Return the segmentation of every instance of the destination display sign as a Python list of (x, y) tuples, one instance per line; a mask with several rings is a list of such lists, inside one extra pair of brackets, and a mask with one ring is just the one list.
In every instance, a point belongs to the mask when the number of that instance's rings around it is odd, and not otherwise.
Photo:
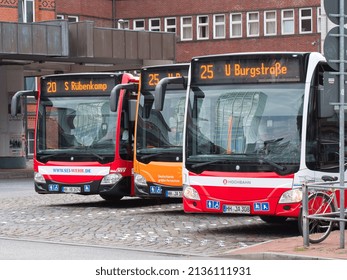
[[(183, 64), (181, 65), (177, 65), (173, 66), (171, 65), (156, 67), (151, 67), (143, 69), (142, 68), (141, 75), (141, 91), (154, 91), (156, 86), (159, 82), (162, 79), (168, 77), (178, 77), (187, 76), (188, 74), (189, 64)], [(179, 85), (170, 85), (171, 89), (172, 87), (176, 87)], [(179, 87), (182, 88), (181, 84)]]
[(267, 56), (263, 55), (234, 56), (231, 55), (227, 56), (218, 56), (192, 59), (192, 84), (217, 84), (240, 83), (263, 83), (292, 82), (299, 82), (303, 80), (303, 57), (300, 55), (286, 55), (276, 56), (272, 55)]
[(50, 76), (43, 77), (41, 80), (41, 96), (70, 96), (93, 95), (109, 95), (114, 86), (118, 83), (116, 76), (106, 75), (72, 75)]

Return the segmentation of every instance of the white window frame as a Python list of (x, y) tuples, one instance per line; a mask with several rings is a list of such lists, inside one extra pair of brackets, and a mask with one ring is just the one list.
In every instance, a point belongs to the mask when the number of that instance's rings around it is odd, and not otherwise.
[[(160, 32), (161, 30), (161, 22), (160, 18), (150, 18), (149, 21), (149, 31), (153, 31)], [(158, 25), (153, 25), (153, 22), (157, 21), (158, 21)]]
[(130, 29), (130, 25), (129, 20), (125, 20), (121, 19), (123, 20), (118, 20), (117, 24), (117, 28), (120, 29)]
[[(269, 11), (265, 11), (264, 14), (264, 36), (273, 36), (277, 35), (277, 11), (275, 10), (271, 10)], [(268, 24), (274, 24), (274, 32), (268, 32), (268, 28), (267, 30)], [(269, 13), (270, 14), (274, 14), (274, 18), (268, 18)]]
[[(18, 9), (21, 10), (22, 14), (22, 22), (25, 23), (35, 22), (35, 0), (19, 0), (18, 3)], [(33, 8), (32, 15), (32, 21), (28, 20), (28, 16), (27, 11), (29, 2), (30, 3), (32, 3), (32, 10)]]
[[(145, 30), (145, 20), (143, 19), (135, 19), (133, 22), (133, 30), (141, 31)], [(137, 27), (136, 24), (141, 22), (143, 23), (143, 27)]]
[[(302, 8), (300, 9), (299, 10), (299, 33), (301, 34), (305, 34), (312, 33), (313, 31), (313, 13), (312, 8)], [(311, 30), (306, 31), (304, 30), (303, 29), (303, 21), (310, 21), (310, 24)], [(310, 11), (310, 16), (303, 16), (302, 13), (304, 11)]]
[[(209, 39), (209, 16), (207, 15), (199, 15), (201, 16), (197, 16), (197, 40), (205, 40)], [(203, 19), (201, 18), (207, 19), (207, 21), (202, 23), (200, 23), (200, 19)], [(205, 35), (206, 36), (202, 36), (200, 35), (204, 33)], [(200, 32), (201, 31), (203, 31), (204, 29), (204, 32)]]
[[(230, 38), (241, 38), (242, 36), (243, 31), (242, 24), (242, 13), (231, 13), (230, 16)], [(235, 35), (234, 33), (233, 35), (233, 27), (235, 26), (239, 26), (240, 34)], [(240, 16), (240, 20), (233, 20), (233, 16)]]
[[(291, 35), (295, 33), (295, 13), (294, 9), (285, 9), (281, 11), (281, 34), (284, 35)], [(292, 31), (288, 32), (285, 32), (284, 28), (285, 22), (292, 22)], [(285, 17), (285, 12), (292, 12), (292, 17)]]
[[(164, 28), (165, 32), (172, 32), (176, 33), (177, 31), (177, 22), (175, 17), (169, 17), (164, 19), (164, 26), (165, 24)], [(174, 20), (174, 25), (168, 23), (169, 20)], [(169, 31), (170, 29), (174, 29), (174, 31)]]
[[(189, 41), (193, 40), (193, 20), (191, 16), (184, 16), (180, 18), (181, 22), (181, 31), (180, 33), (181, 41)], [(189, 37), (185, 37), (185, 33), (183, 32), (186, 30), (190, 31), (190, 35)], [(184, 23), (185, 18), (190, 20), (190, 23)]]
[[(27, 135), (27, 153), (28, 153), (27, 155), (31, 157), (34, 155), (34, 142), (35, 144), (34, 139), (35, 131), (34, 129), (30, 129), (30, 131), (28, 128)], [(32, 150), (31, 148), (32, 146)]]
[(317, 33), (321, 33), (322, 15), (321, 12), (321, 7), (317, 7)]
[(59, 15), (59, 13), (56, 17), (56, 19), (63, 20), (64, 20), (64, 15)]
[[(255, 11), (251, 12), (247, 12), (247, 37), (257, 37), (259, 36), (260, 24), (259, 18), (260, 18), (259, 12), (254, 12)], [(251, 26), (252, 26), (255, 25), (256, 27), (257, 32), (253, 34), (253, 32), (251, 35), (251, 30), (252, 30)], [(257, 19), (250, 19), (251, 14), (252, 15), (257, 15)]]
[[(214, 14), (213, 17), (213, 39), (225, 39), (226, 37), (226, 31), (225, 24), (226, 26), (225, 18), (225, 14)], [(217, 35), (217, 30), (218, 28), (218, 31), (221, 26), (223, 35)], [(223, 18), (223, 21), (217, 21), (217, 18)]]
[[(79, 21), (79, 17), (77, 16), (67, 16), (68, 23), (69, 22), (78, 22)], [(72, 19), (74, 20), (69, 20)]]

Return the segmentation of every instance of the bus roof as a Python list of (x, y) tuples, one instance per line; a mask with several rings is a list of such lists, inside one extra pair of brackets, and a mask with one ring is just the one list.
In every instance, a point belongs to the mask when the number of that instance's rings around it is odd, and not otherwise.
[(251, 52), (233, 53), (213, 54), (210, 55), (196, 56), (192, 58), (192, 61), (197, 59), (204, 58), (222, 57), (231, 56), (247, 56), (266, 55), (282, 55), (280, 54), (287, 55), (302, 55), (315, 54), (320, 56), (323, 57), (323, 55), (317, 52), (281, 52), (277, 51), (275, 52), (266, 51), (262, 52)]

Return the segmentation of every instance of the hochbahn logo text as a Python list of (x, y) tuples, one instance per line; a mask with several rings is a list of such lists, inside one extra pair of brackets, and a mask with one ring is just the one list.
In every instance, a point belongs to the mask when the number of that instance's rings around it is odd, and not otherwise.
[(225, 185), (250, 185), (252, 182), (250, 180), (236, 179), (233, 180), (225, 179), (223, 181), (224, 186)]

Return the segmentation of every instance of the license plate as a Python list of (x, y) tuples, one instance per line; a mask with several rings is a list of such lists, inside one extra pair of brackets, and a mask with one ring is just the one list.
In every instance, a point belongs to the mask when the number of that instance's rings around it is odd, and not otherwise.
[(182, 191), (166, 191), (166, 196), (169, 197), (182, 197)]
[(233, 213), (246, 214), (250, 214), (250, 206), (246, 205), (223, 205), (223, 213)]
[(68, 186), (70, 187), (63, 187), (62, 190), (63, 192), (68, 193), (81, 193), (81, 188), (79, 187), (72, 187)]

